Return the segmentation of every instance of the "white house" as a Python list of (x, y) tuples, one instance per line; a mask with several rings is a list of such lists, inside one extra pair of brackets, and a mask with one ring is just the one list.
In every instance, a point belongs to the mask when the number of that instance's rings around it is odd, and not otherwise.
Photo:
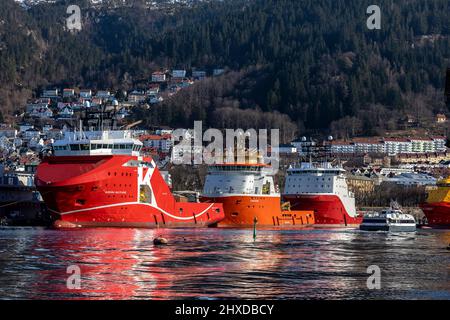
[(69, 106), (64, 106), (58, 113), (59, 118), (72, 118), (74, 114), (74, 113), (73, 109)]
[(45, 102), (37, 102), (35, 103), (31, 103), (26, 105), (26, 113), (31, 114), (35, 112), (38, 110), (49, 107), (49, 103)]
[(53, 111), (49, 108), (47, 107), (43, 107), (43, 108), (34, 109), (30, 114), (31, 117), (39, 118), (43, 119), (46, 118), (52, 118), (53, 116)]
[(103, 99), (108, 99), (112, 96), (111, 95), (110, 91), (106, 91), (102, 90), (96, 93), (96, 98)]
[(128, 100), (129, 102), (138, 103), (142, 103), (146, 101), (147, 97), (147, 96), (143, 91), (139, 91), (135, 90), (128, 94)]
[(23, 132), (23, 136), (27, 139), (34, 139), (32, 138), (38, 139), (40, 136), (41, 132), (38, 130), (34, 128), (31, 128)]
[(186, 76), (186, 70), (173, 70), (172, 73), (172, 77), (175, 78), (185, 78)]
[(166, 80), (166, 74), (163, 72), (153, 72), (151, 78), (152, 78), (152, 82), (165, 82)]
[(297, 153), (297, 148), (294, 146), (290, 144), (282, 144), (277, 147), (272, 147), (271, 151), (276, 153), (283, 154), (293, 154)]
[(88, 89), (82, 89), (84, 90), (80, 90), (80, 98), (85, 99), (91, 99), (92, 97), (92, 91)]

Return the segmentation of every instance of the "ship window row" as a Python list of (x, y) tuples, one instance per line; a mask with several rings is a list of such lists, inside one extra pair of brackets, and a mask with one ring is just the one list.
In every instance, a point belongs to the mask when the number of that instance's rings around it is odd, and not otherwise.
[(215, 171), (251, 171), (256, 172), (261, 171), (261, 167), (247, 166), (214, 166), (211, 168)]
[(290, 170), (289, 172), (288, 170), (288, 175), (311, 175), (311, 174), (315, 175), (319, 174), (330, 175), (339, 175), (342, 173), (339, 171), (325, 171), (307, 170)]
[[(319, 188), (323, 188), (328, 187), (326, 188), (331, 188), (331, 186), (329, 185), (312, 185), (311, 187)], [(308, 188), (310, 188), (310, 185), (297, 185), (299, 186), (297, 187), (303, 187), (301, 186)], [(296, 188), (297, 186), (295, 185), (290, 185), (289, 183), (288, 187), (291, 188)]]
[[(303, 178), (298, 178), (300, 179), (294, 178), (290, 179), (293, 180), (298, 181), (303, 181)], [(320, 178), (315, 178), (315, 181), (320, 181)], [(327, 180), (325, 178), (321, 178), (322, 182), (323, 181)], [(312, 179), (308, 178), (307, 177), (307, 181), (309, 181)], [(328, 181), (331, 181), (331, 178), (328, 178)], [(306, 182), (306, 177), (305, 180)]]
[(142, 147), (142, 146), (138, 145), (128, 144), (69, 144), (71, 145), (57, 146), (52, 147), (57, 151), (62, 150), (67, 150), (76, 151), (85, 151), (101, 149), (127, 150), (140, 151)]

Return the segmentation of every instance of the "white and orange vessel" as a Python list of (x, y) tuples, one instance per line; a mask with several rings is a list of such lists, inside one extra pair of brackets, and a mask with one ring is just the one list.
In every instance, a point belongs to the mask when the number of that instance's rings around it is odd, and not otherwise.
[(288, 168), (283, 196), (283, 200), (289, 202), (294, 210), (314, 210), (315, 226), (331, 227), (344, 226), (344, 227), (361, 225), (362, 219), (362, 215), (357, 212), (355, 204), (355, 197), (349, 190), (347, 183), (344, 168), (337, 166), (333, 166), (329, 163), (318, 164), (308, 163), (303, 163), (298, 167)]
[(147, 228), (168, 227), (204, 227), (216, 224), (224, 218), (223, 205), (214, 203), (195, 203), (177, 202), (152, 158), (139, 156), (143, 143), (132, 137), (131, 131), (88, 131), (90, 132), (67, 133), (65, 139), (57, 141), (53, 144), (54, 155), (44, 159), (37, 169), (36, 178), (36, 185), (48, 208), (55, 218), (57, 227), (143, 227)]
[(223, 204), (225, 215), (225, 219), (218, 224), (219, 227), (249, 227), (254, 225), (255, 217), (258, 226), (265, 227), (305, 227), (314, 224), (314, 216), (311, 210), (299, 211), (291, 211), (288, 206), (281, 206), (281, 197), (274, 182), (271, 166), (258, 162), (245, 161), (244, 163), (222, 164), (211, 165), (207, 174), (201, 201), (206, 202), (218, 202)]

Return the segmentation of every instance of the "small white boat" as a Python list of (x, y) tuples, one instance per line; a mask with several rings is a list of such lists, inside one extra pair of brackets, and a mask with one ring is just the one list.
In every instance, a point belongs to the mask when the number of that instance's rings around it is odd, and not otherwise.
[(369, 213), (365, 214), (362, 222), (360, 226), (360, 230), (371, 231), (380, 231), (403, 232), (412, 232), (416, 231), (416, 223), (415, 219), (412, 215), (403, 213), (400, 209), (391, 207), (380, 212)]

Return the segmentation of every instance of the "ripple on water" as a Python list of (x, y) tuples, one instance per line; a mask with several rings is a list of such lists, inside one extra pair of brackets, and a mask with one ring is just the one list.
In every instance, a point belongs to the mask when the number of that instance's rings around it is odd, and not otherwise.
[[(356, 230), (258, 230), (255, 242), (252, 230), (225, 229), (163, 230), (112, 229), (94, 229), (62, 231), (37, 228), (0, 228), (0, 294), (3, 298), (94, 299), (213, 299), (234, 298), (253, 299), (257, 298), (274, 299), (450, 299), (449, 273), (450, 255), (445, 249), (450, 241), (450, 232), (434, 231), (421, 231), (411, 234), (373, 233)], [(74, 264), (81, 268), (82, 289), (76, 292), (66, 288), (67, 267)], [(372, 264), (381, 268), (382, 290), (367, 290), (367, 268)], [(169, 239), (169, 246), (155, 247), (152, 241), (157, 234)]]

